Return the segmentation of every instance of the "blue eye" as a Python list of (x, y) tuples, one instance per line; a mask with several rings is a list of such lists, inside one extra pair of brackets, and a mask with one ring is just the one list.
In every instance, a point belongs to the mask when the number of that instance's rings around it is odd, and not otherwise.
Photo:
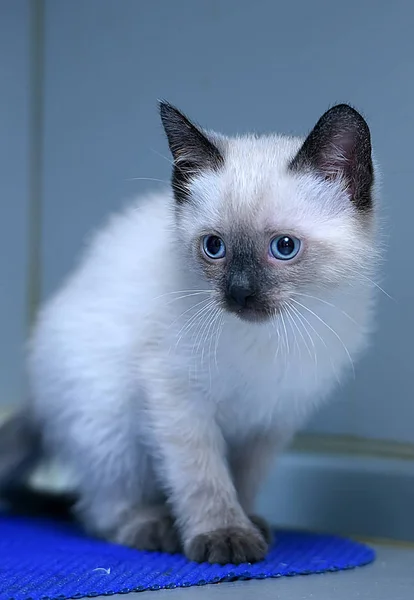
[(270, 246), (270, 252), (275, 259), (282, 260), (292, 260), (298, 253), (300, 249), (301, 245), (300, 240), (292, 236), (285, 235), (281, 235), (276, 237), (271, 241)]
[(203, 238), (202, 244), (204, 253), (211, 259), (219, 259), (224, 257), (226, 253), (226, 248), (224, 243), (222, 239), (215, 235), (208, 235)]

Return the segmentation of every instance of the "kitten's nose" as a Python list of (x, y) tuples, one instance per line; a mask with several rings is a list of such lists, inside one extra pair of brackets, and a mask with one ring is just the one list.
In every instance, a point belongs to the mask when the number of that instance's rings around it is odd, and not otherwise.
[(230, 286), (228, 294), (232, 304), (242, 308), (247, 307), (248, 299), (254, 297), (254, 292), (250, 286), (246, 286), (240, 285), (235, 284), (235, 285)]

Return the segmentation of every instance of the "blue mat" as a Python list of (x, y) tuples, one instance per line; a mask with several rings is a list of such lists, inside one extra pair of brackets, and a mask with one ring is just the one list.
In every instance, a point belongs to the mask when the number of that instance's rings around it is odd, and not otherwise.
[(182, 556), (157, 553), (141, 552), (89, 538), (72, 525), (48, 521), (0, 516), (0, 600), (60, 600), (168, 588), (184, 587), (244, 579), (258, 579), (335, 571), (361, 566), (372, 562), (375, 557), (374, 551), (362, 544), (334, 536), (281, 531), (266, 560), (256, 564), (230, 565), (225, 566), (191, 563)]

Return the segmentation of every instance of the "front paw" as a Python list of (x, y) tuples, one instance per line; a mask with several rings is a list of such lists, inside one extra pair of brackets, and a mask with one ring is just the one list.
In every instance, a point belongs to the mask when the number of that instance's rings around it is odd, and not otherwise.
[(262, 535), (256, 527), (251, 529), (236, 527), (221, 528), (208, 533), (198, 535), (190, 541), (186, 548), (186, 555), (190, 560), (198, 562), (207, 562), (215, 564), (234, 564), (258, 562), (264, 558), (268, 549), (268, 545)]

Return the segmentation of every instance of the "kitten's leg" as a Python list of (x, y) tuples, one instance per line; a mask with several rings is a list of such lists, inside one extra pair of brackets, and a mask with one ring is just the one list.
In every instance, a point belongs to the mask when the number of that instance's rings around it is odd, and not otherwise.
[[(119, 465), (111, 473), (108, 464), (104, 467), (100, 465), (95, 473), (95, 486), (91, 490), (90, 481), (85, 471), (79, 485), (80, 499), (76, 507), (76, 512), (87, 529), (92, 533), (113, 542), (143, 550), (161, 551), (173, 553), (181, 551), (181, 544), (174, 520), (163, 495), (154, 483), (155, 477), (151, 467), (144, 457), (135, 463), (135, 468), (120, 470)], [(96, 477), (100, 473), (101, 483), (96, 484)], [(112, 460), (107, 453), (106, 460)], [(88, 456), (89, 466), (93, 464)], [(130, 452), (134, 451), (131, 447)]]
[(265, 519), (259, 516), (254, 513), (255, 502), (259, 488), (265, 476), (269, 466), (277, 450), (281, 448), (286, 440), (290, 436), (278, 436), (273, 432), (268, 431), (255, 434), (242, 441), (242, 443), (238, 443), (231, 446), (229, 452), (229, 461), (234, 483), (238, 494), (239, 502), (252, 521), (260, 530), (268, 543), (271, 541), (271, 530)]
[(254, 526), (241, 507), (226, 461), (224, 441), (213, 416), (212, 409), (204, 399), (190, 391), (187, 384), (172, 377), (168, 383), (160, 381), (159, 369), (157, 385), (152, 387), (146, 413), (150, 418), (153, 443), (159, 448), (159, 472), (166, 485), (173, 510), (182, 538), (185, 552), (189, 559), (197, 561), (208, 561), (214, 563), (235, 563), (259, 561), (263, 558), (267, 550), (267, 545), (260, 531)]
[(180, 550), (179, 538), (170, 512), (167, 508), (164, 495), (155, 479), (152, 460), (147, 450), (140, 442), (139, 421), (131, 411), (131, 405), (126, 405), (124, 399), (117, 389), (112, 386), (110, 398), (105, 403), (105, 394), (101, 391), (99, 408), (94, 407), (91, 402), (79, 402), (79, 398), (92, 398), (98, 395), (78, 384), (76, 391), (76, 404), (69, 385), (65, 391), (65, 406), (56, 412), (50, 411), (44, 425), (45, 442), (52, 455), (59, 457), (73, 475), (78, 501), (75, 508), (76, 515), (90, 533), (114, 542), (143, 549), (173, 552)]

